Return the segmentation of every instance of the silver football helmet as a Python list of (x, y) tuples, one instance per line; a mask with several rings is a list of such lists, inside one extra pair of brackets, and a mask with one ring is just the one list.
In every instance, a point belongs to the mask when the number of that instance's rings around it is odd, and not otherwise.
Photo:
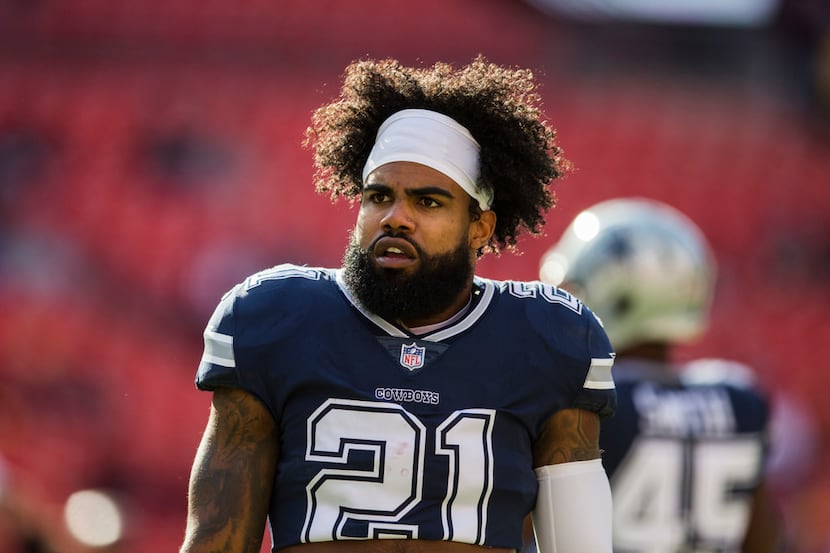
[(602, 202), (581, 212), (568, 227), (558, 243), (548, 250), (541, 259), (540, 278), (543, 282), (563, 287), (578, 297), (599, 316), (614, 347), (619, 351), (636, 344), (648, 342), (664, 342), (677, 343), (689, 341), (701, 334), (707, 326), (716, 276), (716, 263), (706, 239), (698, 227), (686, 216), (674, 208), (655, 200), (640, 198), (622, 198)]

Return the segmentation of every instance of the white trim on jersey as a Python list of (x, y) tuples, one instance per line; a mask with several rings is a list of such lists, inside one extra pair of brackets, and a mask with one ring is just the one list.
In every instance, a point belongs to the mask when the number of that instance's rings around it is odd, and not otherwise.
[[(490, 304), (495, 292), (495, 286), (492, 281), (475, 277), (475, 283), (483, 288), (482, 296), (477, 305), (456, 323), (433, 334), (417, 337), (421, 340), (433, 342), (438, 342), (459, 334), (467, 330), (480, 319)], [(353, 306), (365, 317), (390, 335), (396, 337), (411, 337), (407, 333), (381, 317), (365, 309), (353, 296), (344, 281), (342, 269), (337, 269), (336, 274), (336, 281), (339, 288)]]
[(233, 336), (223, 334), (213, 331), (205, 330), (204, 335), (204, 340), (205, 344), (202, 361), (216, 365), (232, 368), (236, 367), (233, 345)]
[(582, 388), (600, 390), (606, 390), (615, 389), (615, 384), (613, 379), (611, 370), (614, 363), (614, 358), (592, 358), (589, 370)]
[(495, 293), (495, 287), (492, 281), (480, 279), (476, 277), (474, 283), (482, 288), (482, 297), (474, 308), (463, 318), (456, 324), (440, 331), (425, 338), (425, 340), (434, 341), (440, 341), (465, 331), (471, 327), (484, 313), (488, 307)]
[(345, 282), (343, 274), (343, 269), (336, 269), (336, 282), (341, 291), (355, 308), (368, 319), (390, 335), (397, 337), (408, 337), (407, 334), (382, 318), (368, 311), (354, 298)]

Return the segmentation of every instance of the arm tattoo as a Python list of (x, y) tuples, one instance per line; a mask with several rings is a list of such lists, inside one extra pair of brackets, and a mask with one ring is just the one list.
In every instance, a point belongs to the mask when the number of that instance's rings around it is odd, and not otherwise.
[(208, 426), (199, 449), (191, 478), (190, 499), (190, 516), (188, 538), (196, 551), (233, 551), (259, 552), (278, 456), (278, 436), (274, 422), (270, 415), (255, 398), (240, 392), (224, 392), (215, 394)]
[(600, 457), (599, 440), (600, 419), (598, 415), (581, 409), (565, 409), (556, 413), (546, 421), (534, 447), (534, 467), (552, 464), (594, 459)]

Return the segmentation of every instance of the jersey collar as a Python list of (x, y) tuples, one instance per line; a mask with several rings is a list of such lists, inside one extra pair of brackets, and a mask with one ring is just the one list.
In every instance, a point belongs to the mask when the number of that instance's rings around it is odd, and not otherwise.
[(389, 335), (397, 337), (415, 337), (421, 340), (437, 342), (453, 337), (469, 329), (483, 316), (491, 302), (495, 293), (495, 283), (491, 280), (474, 276), (474, 292), (467, 312), (460, 317), (453, 316), (446, 325), (423, 334), (416, 335), (396, 325), (365, 309), (352, 294), (345, 282), (342, 268), (336, 270), (336, 282), (340, 290), (348, 300), (363, 316)]

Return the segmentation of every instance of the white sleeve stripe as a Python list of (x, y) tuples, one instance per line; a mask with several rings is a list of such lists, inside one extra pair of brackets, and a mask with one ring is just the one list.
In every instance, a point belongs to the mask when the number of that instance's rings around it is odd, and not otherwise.
[(204, 334), (206, 338), (210, 337), (209, 338), (216, 341), (228, 344), (233, 344), (233, 336), (223, 334), (213, 331), (205, 330)]
[(590, 367), (584, 383), (583, 387), (589, 389), (604, 390), (615, 389), (615, 385), (613, 379), (611, 370), (614, 362), (613, 358), (592, 358)]
[(236, 366), (233, 345), (233, 336), (226, 335), (211, 331), (205, 331), (204, 336), (204, 341), (205, 345), (202, 360), (207, 362), (226, 367), (234, 368)]
[(231, 359), (223, 358), (208, 354), (209, 353), (204, 353), (202, 357), (202, 361), (208, 363), (212, 364), (226, 367), (231, 368), (235, 368), (235, 360)]
[(613, 381), (609, 382), (602, 382), (596, 381), (586, 380), (583, 387), (588, 389), (603, 390), (608, 390), (615, 389), (615, 385)]

